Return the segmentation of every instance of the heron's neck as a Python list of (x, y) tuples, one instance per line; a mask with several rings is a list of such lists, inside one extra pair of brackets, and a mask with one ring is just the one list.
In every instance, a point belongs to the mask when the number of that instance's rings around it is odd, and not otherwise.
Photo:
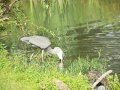
[(49, 48), (48, 46), (47, 51), (52, 54), (56, 54), (54, 50), (54, 48), (53, 50), (50, 46)]

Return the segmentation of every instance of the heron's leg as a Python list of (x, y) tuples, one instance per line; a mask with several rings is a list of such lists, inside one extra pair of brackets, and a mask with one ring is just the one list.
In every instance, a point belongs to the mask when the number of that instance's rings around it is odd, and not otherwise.
[(30, 61), (31, 61), (34, 54), (33, 52), (30, 56)]
[(44, 62), (44, 50), (42, 50), (42, 62)]

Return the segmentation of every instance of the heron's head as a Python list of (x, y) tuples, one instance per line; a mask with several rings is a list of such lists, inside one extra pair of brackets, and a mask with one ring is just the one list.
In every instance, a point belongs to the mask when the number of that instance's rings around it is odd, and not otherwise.
[(63, 62), (64, 54), (64, 53), (61, 48), (57, 47), (56, 48), (55, 46), (54, 51), (57, 55), (58, 57), (61, 61), (62, 62)]

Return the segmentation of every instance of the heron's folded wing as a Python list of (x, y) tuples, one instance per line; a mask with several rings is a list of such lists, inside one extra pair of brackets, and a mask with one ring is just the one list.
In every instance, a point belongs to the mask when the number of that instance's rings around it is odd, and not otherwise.
[(51, 44), (50, 40), (46, 37), (42, 36), (32, 36), (32, 37), (29, 42), (43, 49), (44, 49), (50, 46)]
[(24, 42), (28, 44), (30, 44), (29, 40), (30, 42), (30, 37), (23, 37), (20, 39), (23, 43)]

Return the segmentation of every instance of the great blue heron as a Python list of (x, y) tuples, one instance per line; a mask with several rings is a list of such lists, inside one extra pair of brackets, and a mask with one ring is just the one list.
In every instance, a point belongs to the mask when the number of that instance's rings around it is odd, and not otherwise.
[(21, 40), (22, 41), (28, 44), (32, 44), (33, 45), (41, 48), (42, 50), (42, 62), (44, 62), (44, 52), (47, 51), (52, 54), (56, 54), (60, 60), (62, 62), (59, 64), (61, 68), (61, 65), (63, 65), (63, 61), (64, 53), (60, 47), (54, 47), (54, 49), (51, 48), (51, 44), (50, 40), (46, 37), (42, 36), (30, 36), (28, 37), (22, 37)]

